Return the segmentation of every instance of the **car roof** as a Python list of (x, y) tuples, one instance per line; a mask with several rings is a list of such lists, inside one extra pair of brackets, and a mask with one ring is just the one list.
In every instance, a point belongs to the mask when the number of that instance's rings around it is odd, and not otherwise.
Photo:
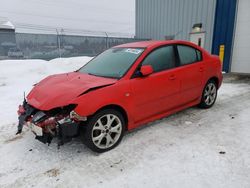
[(150, 40), (148, 41), (142, 41), (129, 43), (123, 44), (116, 46), (114, 47), (122, 47), (126, 48), (124, 47), (131, 48), (144, 48), (155, 47), (163, 45), (172, 44), (184, 44), (189, 45), (195, 47), (196, 47), (198, 46), (188, 41), (178, 40)]

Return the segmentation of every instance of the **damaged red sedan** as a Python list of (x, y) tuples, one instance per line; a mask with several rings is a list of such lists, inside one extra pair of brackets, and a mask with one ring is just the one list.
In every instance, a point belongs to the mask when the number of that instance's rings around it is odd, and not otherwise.
[(120, 45), (107, 50), (96, 57), (77, 71), (68, 73), (49, 76), (34, 86), (34, 87), (20, 106), (18, 111), (19, 117), (18, 133), (21, 133), (24, 124), (29, 126), (36, 136), (36, 138), (44, 143), (50, 143), (53, 137), (58, 137), (58, 145), (61, 145), (76, 136), (80, 136), (85, 144), (92, 150), (96, 152), (104, 152), (113, 148), (118, 145), (122, 138), (125, 131), (133, 129), (144, 124), (167, 116), (183, 109), (197, 105), (202, 108), (207, 108), (212, 107), (216, 100), (218, 90), (222, 82), (221, 63), (218, 57), (211, 55), (203, 49), (192, 43), (184, 41), (150, 41), (138, 42)]

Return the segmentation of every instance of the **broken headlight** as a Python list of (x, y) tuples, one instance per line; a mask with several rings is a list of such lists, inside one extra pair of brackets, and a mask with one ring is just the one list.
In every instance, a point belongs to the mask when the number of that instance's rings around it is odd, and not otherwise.
[(45, 113), (41, 111), (39, 111), (35, 114), (34, 115), (32, 118), (32, 123), (38, 123), (46, 119), (47, 117)]

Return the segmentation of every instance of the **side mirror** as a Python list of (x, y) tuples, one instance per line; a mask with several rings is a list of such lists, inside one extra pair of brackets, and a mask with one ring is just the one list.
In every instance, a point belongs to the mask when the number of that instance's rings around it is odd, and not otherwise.
[(140, 69), (140, 71), (143, 76), (147, 76), (153, 73), (153, 69), (151, 65), (143, 65)]

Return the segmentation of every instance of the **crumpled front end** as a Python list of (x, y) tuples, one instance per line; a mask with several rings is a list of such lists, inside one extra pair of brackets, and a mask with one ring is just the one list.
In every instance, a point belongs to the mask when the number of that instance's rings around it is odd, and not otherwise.
[(19, 105), (18, 113), (18, 117), (19, 121), (17, 134), (21, 133), (24, 125), (28, 126), (31, 130), (36, 136), (35, 138), (42, 142), (46, 144), (47, 142), (49, 145), (54, 137), (58, 137), (58, 145), (61, 145), (71, 140), (74, 136), (78, 135), (80, 122), (81, 122), (87, 118), (80, 117), (73, 111), (77, 104), (72, 104), (62, 107), (55, 108), (47, 111), (44, 111), (37, 109), (30, 105), (28, 103), (25, 99), (22, 105)]

